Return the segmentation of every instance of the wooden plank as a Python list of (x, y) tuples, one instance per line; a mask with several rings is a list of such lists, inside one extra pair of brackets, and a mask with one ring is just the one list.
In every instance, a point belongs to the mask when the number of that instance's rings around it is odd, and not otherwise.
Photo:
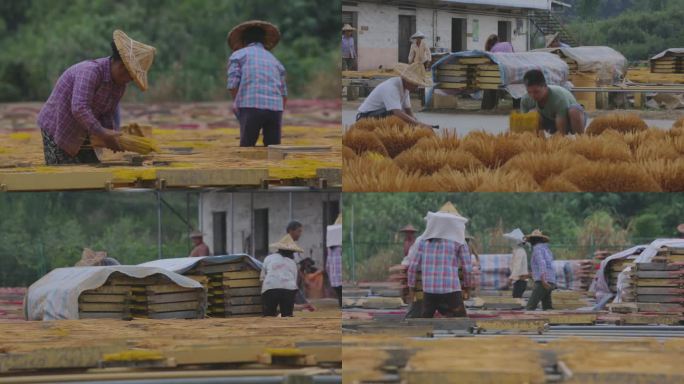
[(224, 298), (215, 299), (217, 300), (212, 300), (212, 304), (221, 304), (225, 306), (248, 305), (261, 304), (262, 300), (261, 296), (246, 296), (242, 297)]
[(173, 293), (178, 293), (195, 292), (199, 290), (198, 288), (192, 288), (184, 287), (174, 284), (157, 284), (155, 285), (149, 285), (144, 287), (146, 292), (154, 294)]
[(444, 64), (439, 67), (440, 70), (464, 70), (468, 68), (468, 66), (467, 65), (451, 64)]
[(154, 319), (195, 319), (203, 317), (200, 311), (171, 311), (173, 312), (148, 313), (144, 315), (136, 315), (135, 317)]
[(225, 272), (222, 274), (224, 279), (243, 279), (256, 278), (256, 279), (260, 278), (260, 271), (255, 270), (251, 269), (253, 270), (238, 271), (232, 272)]
[(463, 89), (467, 88), (467, 84), (463, 83), (437, 83), (436, 87), (438, 88), (445, 89)]
[(456, 83), (467, 82), (467, 78), (462, 76), (458, 77), (459, 76), (444, 76), (440, 75), (437, 79), (438, 82), (443, 82)]
[(239, 280), (223, 280), (223, 284), (225, 287), (232, 288), (255, 287), (260, 287), (262, 282), (258, 279), (241, 279)]
[(678, 287), (680, 283), (675, 279), (655, 279), (639, 278), (636, 283), (638, 287)]
[(199, 311), (199, 301), (188, 301), (186, 302), (162, 303), (153, 304), (149, 304), (149, 303), (145, 306), (133, 306), (133, 308), (138, 309), (146, 309), (149, 313), (156, 312), (156, 313), (163, 312), (190, 311), (190, 310)]
[(476, 87), (482, 89), (493, 89), (497, 90), (500, 89), (499, 84), (491, 84), (485, 83), (481, 83), (476, 85)]
[(229, 297), (237, 297), (250, 296), (261, 295), (261, 287), (251, 287), (249, 288), (227, 288), (220, 293), (224, 294)]
[(684, 306), (680, 304), (656, 303), (637, 303), (637, 307), (639, 312), (673, 312), (680, 313), (684, 312)]
[(98, 346), (78, 347), (46, 348), (28, 353), (12, 353), (0, 354), (0, 372), (5, 372), (21, 370), (36, 369), (75, 368), (86, 368), (97, 367), (98, 362), (104, 354), (111, 353), (115, 353), (127, 349), (126, 340), (118, 340), (116, 341), (109, 341)]
[(663, 294), (651, 295), (641, 295), (641, 294), (637, 296), (637, 302), (652, 303), (682, 303), (683, 297), (679, 295), (667, 295)]
[(166, 186), (171, 187), (210, 186), (227, 186), (260, 185), (261, 181), (268, 178), (268, 168), (247, 168), (243, 169), (189, 169), (157, 170), (157, 178), (165, 181)]
[(478, 70), (477, 72), (477, 76), (480, 77), (480, 76), (485, 77), (495, 77), (500, 78), (500, 74), (501, 75), (499, 71), (483, 70)]
[(466, 76), (468, 71), (464, 70), (442, 70), (438, 69), (436, 72), (438, 76)]
[(478, 65), (477, 68), (480, 71), (494, 71), (499, 72), (500, 69), (498, 65), (494, 64), (490, 65)]
[(678, 270), (682, 267), (665, 263), (636, 263), (637, 271), (657, 271), (674, 270)]
[(645, 271), (639, 270), (636, 272), (636, 276), (641, 279), (642, 278), (654, 279), (659, 278), (665, 279), (674, 277), (677, 276), (670, 271)]
[(131, 287), (122, 285), (112, 286), (114, 285), (104, 285), (100, 287), (92, 290), (84, 291), (83, 294), (125, 294), (130, 293)]
[(126, 306), (122, 303), (79, 303), (79, 311), (84, 312), (123, 312)]
[(177, 365), (221, 364), (222, 363), (243, 363), (256, 362), (259, 356), (265, 349), (266, 345), (251, 344), (238, 347), (207, 347), (177, 350), (171, 350), (164, 355), (174, 359)]
[(477, 77), (477, 83), (496, 84), (500, 84), (501, 82), (500, 78), (488, 77)]
[(4, 190), (9, 191), (36, 191), (69, 190), (104, 189), (113, 178), (110, 172), (102, 170), (101, 171), (83, 172), (83, 171), (51, 173), (0, 173), (0, 185), (4, 186)]
[(178, 293), (166, 294), (162, 294), (148, 295), (146, 298), (148, 303), (154, 304), (157, 303), (169, 303), (187, 301), (199, 301), (201, 298), (201, 291), (191, 291), (193, 292)]
[(123, 304), (126, 300), (128, 296), (126, 295), (113, 295), (93, 294), (89, 294), (83, 293), (79, 298), (79, 302), (86, 303), (119, 303)]
[(463, 58), (459, 59), (459, 63), (462, 64), (491, 64), (492, 62), (489, 58), (485, 57), (473, 57), (471, 58)]

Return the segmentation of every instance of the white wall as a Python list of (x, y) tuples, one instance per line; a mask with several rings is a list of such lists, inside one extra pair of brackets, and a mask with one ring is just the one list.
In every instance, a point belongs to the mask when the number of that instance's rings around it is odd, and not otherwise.
[[(231, 254), (231, 236), (234, 253), (241, 253), (245, 248), (243, 241), (251, 232), (250, 193), (204, 192), (200, 196), (200, 210), (199, 214), (201, 230), (205, 234), (204, 241), (213, 250), (213, 212), (226, 212), (227, 222), (227, 251)], [(305, 251), (305, 255), (311, 255), (320, 269), (323, 265), (323, 257), (325, 249), (324, 236), (324, 230), (323, 203), (329, 195), (330, 202), (339, 201), (340, 193), (294, 192), (292, 196), (292, 219), (300, 221), (304, 227), (304, 232), (298, 243)], [(290, 220), (289, 208), (290, 204), (289, 193), (283, 192), (270, 192), (268, 193), (254, 193), (254, 209), (269, 208), (269, 243), (275, 242), (285, 235), (285, 229)], [(231, 198), (235, 199), (233, 205), (235, 210), (233, 220), (235, 225), (231, 230)]]
[[(386, 68), (392, 68), (398, 61), (398, 16), (404, 14), (416, 16), (416, 29), (426, 35), (425, 42), (432, 47), (441, 47), (451, 51), (451, 28), (452, 18), (467, 18), (467, 50), (483, 49), (487, 36), (498, 33), (498, 21), (510, 21), (512, 25), (512, 43), (516, 52), (522, 52), (527, 50), (529, 23), (525, 16), (511, 15), (487, 15), (455, 13), (424, 8), (418, 8), (414, 11), (410, 10), (401, 10), (396, 6), (392, 6), (358, 2), (358, 6), (343, 6), (343, 11), (357, 12), (358, 27), (358, 70), (369, 70), (376, 69), (381, 65)], [(475, 42), (472, 36), (474, 20), (479, 20), (479, 37)], [(516, 18), (523, 18), (523, 24), (520, 34), (516, 34)]]

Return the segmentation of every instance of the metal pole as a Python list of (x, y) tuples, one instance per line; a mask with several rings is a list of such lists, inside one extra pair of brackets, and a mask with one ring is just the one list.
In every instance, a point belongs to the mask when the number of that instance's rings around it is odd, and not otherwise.
[(234, 247), (234, 194), (232, 191), (230, 195), (231, 197), (231, 207), (230, 205), (231, 215), (230, 235), (231, 237), (231, 254), (235, 254)]
[(355, 255), (354, 232), (354, 205), (352, 202), (351, 209), (351, 221), (350, 232), (351, 252), (352, 256), (351, 263), (351, 277), (352, 283), (356, 283), (355, 261)]
[(162, 221), (161, 214), (162, 207), (161, 196), (161, 191), (157, 190), (159, 191), (156, 191), (157, 199), (157, 208), (158, 230), (158, 259), (162, 259), (163, 254), (162, 249)]

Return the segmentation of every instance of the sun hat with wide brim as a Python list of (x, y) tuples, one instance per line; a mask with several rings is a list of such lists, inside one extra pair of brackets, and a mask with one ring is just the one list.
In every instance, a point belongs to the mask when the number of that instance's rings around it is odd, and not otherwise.
[(192, 231), (189, 236), (191, 238), (201, 238), (205, 235), (202, 232), (198, 231)]
[(551, 35), (546, 35), (545, 38), (545, 47), (548, 48), (549, 48), (550, 44), (554, 41), (559, 37), (559, 32), (556, 33)]
[(251, 20), (242, 23), (234, 27), (229, 33), (227, 37), (227, 42), (231, 50), (235, 51), (244, 48), (243, 38), (243, 33), (247, 30), (253, 27), (257, 27), (263, 29), (265, 33), (264, 46), (269, 51), (273, 49), (278, 43), (281, 37), (281, 34), (278, 28), (274, 24), (260, 20)]
[(417, 232), (417, 229), (415, 228), (410, 224), (407, 225), (399, 230), (399, 232)]
[(679, 225), (678, 225), (677, 229), (680, 233), (684, 234), (684, 223), (683, 223)]
[(85, 248), (82, 253), (82, 257), (79, 262), (74, 265), (78, 267), (93, 266), (100, 266), (105, 258), (107, 257), (107, 252), (96, 252), (88, 248)]
[(113, 40), (115, 45), (122, 60), (132, 79), (142, 91), (146, 91), (148, 87), (148, 78), (147, 74), (153, 62), (156, 51), (154, 47), (142, 43), (132, 39), (120, 30), (113, 31)]
[(422, 63), (415, 63), (411, 65), (403, 63), (398, 63), (394, 68), (401, 78), (407, 81), (420, 87), (431, 87), (433, 84), (432, 80), (428, 77), (424, 67)]
[(356, 29), (349, 24), (345, 24), (342, 29), (343, 33), (345, 31), (355, 31)]
[(424, 39), (425, 37), (425, 35), (421, 32), (419, 31), (415, 33), (410, 37), (411, 40), (419, 38)]
[(526, 241), (535, 238), (543, 240), (544, 242), (548, 242), (549, 241), (549, 237), (543, 234), (539, 229), (535, 229), (532, 233), (525, 236), (524, 239)]
[(298, 246), (289, 234), (287, 234), (276, 243), (270, 244), (270, 248), (278, 250), (284, 250), (301, 253), (305, 251)]

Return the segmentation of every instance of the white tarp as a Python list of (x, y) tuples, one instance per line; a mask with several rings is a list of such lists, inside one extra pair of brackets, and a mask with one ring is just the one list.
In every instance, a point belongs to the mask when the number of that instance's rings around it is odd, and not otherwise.
[(165, 269), (139, 266), (105, 266), (101, 267), (79, 267), (59, 268), (50, 272), (29, 287), (24, 303), (24, 307), (27, 320), (52, 320), (79, 319), (79, 310), (78, 299), (82, 292), (100, 287), (105, 283), (112, 273), (118, 272), (131, 277), (142, 278), (157, 274), (164, 275), (176, 284), (182, 287), (204, 289), (201, 284), (191, 279)]
[(577, 62), (579, 72), (596, 72), (600, 82), (615, 83), (626, 74), (628, 67), (628, 61), (621, 53), (610, 47), (602, 46), (582, 46), (580, 47), (551, 48), (535, 50), (536, 51), (548, 52), (552, 53), (561, 51), (563, 55)]
[(341, 223), (336, 225), (331, 225), (327, 226), (326, 245), (328, 247), (338, 246), (342, 246), (342, 227)]
[(636, 259), (636, 263), (649, 263), (662, 247), (684, 248), (684, 239), (658, 239), (647, 246), (644, 250)]
[(670, 48), (652, 57), (650, 60), (656, 60), (666, 56), (670, 54), (675, 54), (680, 55), (684, 54), (684, 48)]
[(261, 270), (262, 264), (260, 261), (246, 254), (239, 254), (237, 255), (205, 256), (203, 257), (186, 257), (156, 260), (140, 264), (139, 266), (148, 267), (153, 267), (165, 269), (176, 273), (183, 274), (187, 271), (199, 266), (199, 264), (206, 265), (210, 265), (231, 262), (240, 259), (247, 262), (257, 270)]

